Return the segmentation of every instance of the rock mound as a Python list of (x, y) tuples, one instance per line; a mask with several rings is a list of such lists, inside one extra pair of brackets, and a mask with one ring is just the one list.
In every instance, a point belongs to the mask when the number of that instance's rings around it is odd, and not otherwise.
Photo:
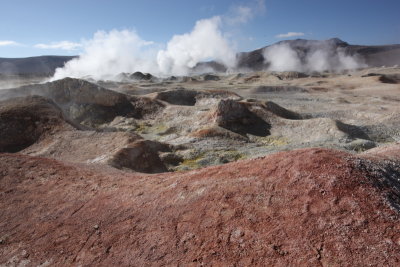
[(286, 72), (281, 72), (274, 74), (281, 80), (292, 80), (296, 79), (309, 77), (310, 76), (304, 73), (293, 71), (284, 71)]
[(136, 72), (130, 75), (129, 76), (130, 79), (132, 79), (140, 81), (142, 80), (149, 81), (153, 79), (153, 75), (152, 75), (149, 73), (143, 74), (145, 73), (140, 72)]
[(227, 71), (227, 67), (225, 65), (215, 61), (211, 61), (207, 62), (201, 62), (197, 63), (195, 67), (192, 68), (192, 72), (194, 73), (198, 73), (217, 72), (225, 72)]
[(119, 169), (124, 169), (133, 170), (138, 172), (153, 173), (166, 172), (167, 168), (159, 157), (159, 152), (171, 151), (169, 146), (156, 142), (143, 140), (140, 136), (131, 133), (123, 132), (105, 132), (83, 131), (61, 131), (61, 132), (43, 139), (20, 152), (22, 153), (37, 156), (52, 158), (66, 162), (79, 163), (109, 165)]
[(394, 84), (396, 84), (400, 82), (400, 76), (398, 75), (382, 75), (379, 77), (379, 81), (383, 83)]
[(226, 100), (221, 100), (217, 105), (211, 116), (216, 124), (221, 127), (240, 134), (244, 135), (248, 133), (253, 135), (260, 136), (266, 136), (270, 134), (270, 125), (248, 109), (247, 104), (243, 102), (239, 102), (232, 100), (228, 99)]
[(234, 140), (234, 139), (241, 140), (247, 140), (246, 138), (239, 134), (233, 132), (224, 128), (217, 126), (209, 126), (211, 127), (206, 127), (198, 130), (192, 133), (191, 132), (191, 136), (198, 138), (214, 138), (212, 137), (226, 138)]
[(103, 123), (112, 121), (117, 116), (136, 117), (134, 108), (126, 95), (102, 88), (92, 83), (83, 80), (68, 78), (43, 84), (30, 85), (8, 90), (2, 90), (0, 93), (0, 99), (18, 96), (22, 96), (37, 95), (47, 97), (51, 99), (62, 108), (67, 115), (76, 122), (86, 124), (92, 126)]
[(396, 161), (400, 161), (400, 143), (397, 143), (393, 145), (388, 145), (374, 148), (367, 151), (361, 154), (363, 156), (369, 158), (369, 157), (381, 159), (386, 160)]
[(299, 114), (295, 112), (289, 110), (271, 101), (266, 101), (264, 104), (264, 105), (266, 109), (267, 110), (278, 116), (286, 119), (297, 120), (304, 118)]
[(109, 162), (110, 165), (119, 169), (125, 168), (135, 170), (133, 171), (148, 173), (158, 173), (167, 172), (168, 170), (159, 156), (158, 152), (170, 152), (169, 146), (157, 142), (145, 140), (139, 140), (123, 148), (113, 155)]
[(272, 130), (273, 134), (286, 137), (293, 143), (298, 143), (298, 142), (319, 144), (338, 143), (347, 143), (357, 139), (369, 140), (369, 137), (358, 127), (353, 125), (345, 124), (339, 121), (326, 118), (311, 118), (313, 119), (299, 120), (287, 120), (274, 124)]
[(246, 83), (250, 83), (259, 81), (261, 77), (260, 75), (252, 75), (248, 77), (246, 77), (242, 80)]
[(31, 96), (33, 97), (19, 98), (15, 98), (8, 100), (0, 101), (0, 152), (17, 152), (31, 145), (41, 138), (45, 134), (50, 132), (54, 133), (62, 129), (74, 128), (73, 127), (70, 122), (68, 123), (61, 110), (52, 100), (37, 96)]
[(347, 153), (322, 149), (307, 149), (275, 154), (255, 160), (245, 161), (189, 172), (148, 176), (124, 173), (107, 169), (66, 165), (53, 160), (18, 155), (0, 154), (0, 184), (1, 236), (0, 264), (59, 265), (98, 265), (143, 266), (147, 265), (268, 266), (352, 266), (377, 265), (396, 266), (400, 260), (399, 211), (394, 208), (400, 201), (398, 197), (388, 200), (385, 187), (375, 181), (391, 178), (400, 178), (400, 171), (394, 170), (390, 173), (369, 171), (377, 167), (387, 171), (387, 165), (378, 165), (374, 162), (357, 158)]
[(211, 74), (207, 74), (203, 76), (203, 80), (206, 81), (219, 81), (220, 79), (220, 77), (216, 75)]
[(393, 84), (397, 84), (400, 83), (400, 75), (398, 74), (385, 74), (373, 73), (369, 73), (361, 76), (362, 77), (377, 77), (378, 80), (383, 83)]
[(165, 105), (159, 101), (146, 97), (142, 96), (144, 97), (130, 97), (129, 99), (134, 111), (134, 113), (133, 117), (139, 119), (145, 119), (152, 118), (162, 111), (165, 107)]

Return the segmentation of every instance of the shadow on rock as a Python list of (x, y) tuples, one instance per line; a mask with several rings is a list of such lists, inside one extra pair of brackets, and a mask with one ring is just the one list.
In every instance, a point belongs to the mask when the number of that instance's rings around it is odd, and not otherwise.
[(242, 135), (251, 134), (257, 136), (266, 136), (270, 135), (271, 125), (263, 120), (247, 108), (246, 103), (234, 101), (229, 99), (227, 100), (221, 100), (218, 104), (215, 110), (212, 115), (217, 125), (233, 132), (238, 133)]

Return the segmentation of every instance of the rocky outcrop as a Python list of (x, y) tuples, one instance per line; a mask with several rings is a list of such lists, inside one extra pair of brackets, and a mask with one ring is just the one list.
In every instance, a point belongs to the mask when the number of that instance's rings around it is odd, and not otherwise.
[(142, 96), (129, 96), (125, 94), (103, 88), (99, 86), (84, 80), (66, 78), (61, 80), (42, 84), (30, 85), (17, 88), (0, 91), (0, 99), (6, 99), (14, 97), (37, 95), (52, 99), (64, 112), (73, 121), (92, 127), (96, 127), (102, 124), (112, 122), (117, 116), (140, 119), (147, 118), (151, 118), (164, 109), (165, 105), (159, 101)]
[(127, 95), (108, 90), (89, 82), (83, 80), (68, 78), (43, 84), (29, 85), (7, 90), (0, 91), (0, 99), (5, 99), (13, 97), (36, 95), (47, 97), (53, 100), (56, 104), (60, 106), (63, 110), (70, 118), (79, 123), (83, 123), (92, 126), (103, 123), (112, 121), (117, 116), (133, 117), (138, 116)]
[(59, 131), (62, 129), (73, 129), (72, 123), (67, 120), (61, 110), (52, 100), (37, 96), (31, 96), (33, 97), (21, 98), (16, 98), (6, 101), (0, 101), (0, 152), (17, 152), (33, 144), (46, 134), (54, 133)]
[(216, 75), (211, 74), (207, 74), (203, 76), (203, 80), (206, 81), (219, 81), (220, 79), (220, 77)]
[(145, 73), (140, 72), (136, 72), (130, 75), (129, 76), (130, 79), (141, 81), (144, 80), (148, 81), (152, 79), (153, 77), (154, 76), (149, 73), (143, 74)]
[(228, 99), (226, 100), (221, 100), (217, 105), (214, 111), (212, 111), (211, 117), (217, 125), (233, 132), (245, 135), (247, 133), (258, 136), (266, 136), (270, 134), (269, 130), (271, 126), (265, 121), (252, 112), (247, 108), (246, 103)]

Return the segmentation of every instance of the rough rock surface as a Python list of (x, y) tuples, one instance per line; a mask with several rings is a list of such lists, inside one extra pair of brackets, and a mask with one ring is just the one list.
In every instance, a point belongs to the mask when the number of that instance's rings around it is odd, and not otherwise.
[(147, 80), (147, 81), (152, 79), (154, 77), (149, 73), (147, 73), (145, 74), (141, 72), (136, 72), (134, 73), (129, 76), (131, 79), (138, 80)]
[(387, 191), (385, 183), (378, 182), (400, 177), (398, 168), (388, 168), (389, 162), (383, 163), (355, 157), (347, 153), (323, 149), (305, 149), (289, 152), (283, 152), (254, 160), (241, 161), (225, 165), (187, 172), (156, 175), (130, 174), (103, 167), (90, 167), (62, 163), (54, 160), (15, 154), (0, 154), (0, 265), (87, 265), (154, 266), (268, 266), (398, 266), (400, 259), (400, 234), (399, 211), (394, 208), (400, 203), (399, 196)]
[(84, 131), (61, 131), (56, 134), (48, 136), (40, 141), (21, 151), (21, 153), (36, 156), (48, 157), (67, 162), (93, 164), (106, 164), (120, 169), (133, 170), (138, 172), (151, 173), (167, 172), (167, 168), (161, 160), (158, 154), (160, 152), (166, 152), (171, 150), (167, 145), (152, 141), (144, 140), (139, 136), (135, 134), (124, 132), (106, 132)]
[(82, 126), (71, 121), (54, 102), (50, 99), (39, 96), (24, 97), (14, 98), (0, 102), (0, 152), (19, 152), (31, 155), (48, 157), (68, 162), (83, 163), (108, 164), (117, 168), (124, 168), (141, 172), (152, 173), (164, 172), (168, 170), (159, 157), (159, 152), (171, 152), (170, 146), (153, 141), (145, 140), (140, 136), (131, 132), (116, 131), (95, 131)]
[(15, 152), (23, 149), (33, 144), (47, 133), (54, 133), (62, 129), (73, 129), (74, 127), (71, 122), (68, 123), (61, 110), (52, 100), (37, 96), (22, 98), (15, 98), (8, 101), (0, 101), (0, 152)]
[(248, 109), (245, 103), (235, 101), (227, 99), (229, 100), (221, 100), (218, 104), (215, 110), (211, 115), (215, 121), (217, 125), (232, 131), (240, 134), (244, 134), (249, 133), (258, 136), (265, 136), (269, 135), (270, 125)]
[(4, 99), (21, 96), (37, 95), (49, 98), (59, 105), (70, 118), (79, 123), (85, 123), (91, 126), (93, 125), (111, 121), (117, 116), (137, 117), (141, 115), (136, 113), (134, 108), (127, 95), (108, 90), (86, 81), (77, 79), (67, 78), (43, 84), (29, 85), (18, 88), (0, 91), (0, 99)]

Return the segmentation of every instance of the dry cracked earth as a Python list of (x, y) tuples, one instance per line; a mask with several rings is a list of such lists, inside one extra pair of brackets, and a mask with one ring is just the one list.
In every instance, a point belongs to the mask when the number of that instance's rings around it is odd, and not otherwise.
[(337, 74), (332, 73), (258, 72), (227, 74), (208, 74), (183, 77), (159, 78), (140, 73), (119, 75), (120, 82), (68, 79), (45, 83), (17, 82), (22, 87), (0, 90), (0, 265), (9, 266), (333, 266), (400, 266), (400, 68), (388, 68), (371, 68)]

